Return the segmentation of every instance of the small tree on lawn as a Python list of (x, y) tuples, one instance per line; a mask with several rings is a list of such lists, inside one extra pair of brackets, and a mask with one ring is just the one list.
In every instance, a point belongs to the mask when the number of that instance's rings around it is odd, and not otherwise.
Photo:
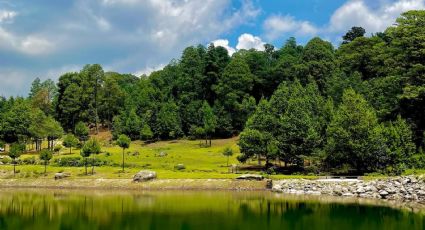
[(52, 152), (48, 150), (42, 150), (40, 153), (39, 158), (44, 161), (44, 164), (45, 168), (44, 172), (46, 175), (47, 169), (47, 165), (49, 161), (53, 156)]
[(227, 157), (227, 168), (229, 165), (229, 157), (232, 156), (233, 156), (233, 151), (230, 147), (226, 147), (223, 151), (222, 154)]
[(117, 144), (123, 149), (122, 154), (122, 169), (124, 173), (124, 165), (125, 153), (124, 155), (125, 149), (126, 149), (130, 147), (131, 139), (127, 136), (123, 134), (122, 135), (121, 134), (117, 140)]
[(217, 124), (217, 118), (215, 115), (213, 110), (208, 103), (209, 102), (204, 101), (202, 108), (203, 114), (203, 121), (204, 125), (205, 137), (206, 144), (207, 146), (207, 141), (209, 138), (209, 146), (211, 146), (211, 137), (212, 135), (215, 131)]
[(23, 144), (15, 143), (17, 144), (13, 144), (10, 146), (10, 150), (8, 156), (12, 158), (14, 167), (14, 176), (16, 173), (16, 166), (17, 160), (25, 150), (25, 147), (27, 147)]
[(63, 144), (64, 146), (68, 148), (69, 148), (69, 152), (71, 155), (72, 151), (72, 147), (76, 147), (78, 144), (79, 140), (72, 134), (68, 134), (64, 137)]
[[(85, 143), (81, 151), (81, 156), (84, 157), (85, 163), (85, 172), (87, 176), (87, 157), (91, 156), (89, 155), (99, 154), (101, 150), (101, 148), (99, 142), (95, 139), (91, 139)], [(93, 175), (94, 171), (94, 157), (93, 155), (92, 173)]]
[(78, 137), (80, 141), (84, 141), (83, 142), (87, 140), (89, 135), (89, 129), (85, 124), (84, 122), (78, 122), (75, 127), (75, 132), (74, 132), (77, 137)]

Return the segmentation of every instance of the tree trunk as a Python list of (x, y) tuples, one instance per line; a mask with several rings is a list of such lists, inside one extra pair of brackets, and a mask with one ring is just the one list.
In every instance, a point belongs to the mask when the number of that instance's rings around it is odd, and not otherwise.
[(94, 167), (95, 159), (93, 155), (92, 164), (92, 175), (94, 175)]
[(212, 139), (211, 141), (212, 137), (210, 135), (209, 137), (209, 145), (211, 148), (212, 144)]
[(260, 167), (261, 165), (261, 158), (260, 154), (257, 154), (258, 164)]
[(229, 165), (229, 156), (227, 156), (227, 168)]
[(16, 173), (16, 160), (14, 160), (14, 176)]
[(122, 170), (124, 173), (124, 151), (125, 151), (123, 147), (122, 158)]
[(45, 167), (44, 174), (46, 174), (47, 170), (47, 159), (45, 162)]
[(87, 158), (83, 158), (85, 159), (85, 174), (88, 175), (87, 168)]

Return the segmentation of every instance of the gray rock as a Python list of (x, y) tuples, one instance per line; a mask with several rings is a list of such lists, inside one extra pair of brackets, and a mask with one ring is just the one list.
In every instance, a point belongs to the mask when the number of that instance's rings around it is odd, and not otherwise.
[(384, 198), (390, 194), (388, 192), (384, 190), (380, 190), (379, 193), (380, 196)]
[(69, 177), (71, 175), (68, 173), (55, 173), (54, 178), (55, 180), (62, 179)]
[(265, 178), (261, 175), (255, 174), (245, 174), (243, 175), (242, 175), (236, 178), (236, 179), (241, 180), (257, 180), (259, 181), (264, 179)]
[(152, 180), (157, 178), (157, 176), (156, 172), (147, 170), (143, 170), (139, 172), (133, 177), (133, 182), (140, 182)]

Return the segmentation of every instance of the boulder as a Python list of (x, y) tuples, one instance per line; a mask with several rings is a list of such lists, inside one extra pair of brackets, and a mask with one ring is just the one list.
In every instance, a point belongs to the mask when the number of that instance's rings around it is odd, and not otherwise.
[(63, 179), (70, 176), (70, 174), (66, 173), (55, 173), (54, 178), (55, 180), (62, 179)]
[(260, 181), (264, 179), (265, 178), (261, 175), (255, 174), (245, 174), (243, 175), (242, 175), (236, 178), (236, 179), (241, 180), (255, 180)]
[(143, 170), (139, 172), (133, 177), (133, 182), (140, 182), (152, 180), (157, 178), (157, 176), (156, 172), (153, 171)]

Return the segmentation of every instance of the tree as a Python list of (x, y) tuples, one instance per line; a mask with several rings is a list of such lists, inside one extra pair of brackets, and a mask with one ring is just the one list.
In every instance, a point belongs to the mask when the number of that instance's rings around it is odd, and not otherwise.
[(89, 129), (84, 122), (78, 122), (76, 126), (75, 127), (74, 134), (78, 137), (80, 141), (86, 141), (88, 139), (89, 135)]
[(151, 129), (149, 125), (148, 124), (144, 124), (142, 129), (140, 133), (140, 136), (141, 140), (151, 140), (153, 138), (154, 134)]
[(123, 134), (122, 135), (121, 134), (117, 140), (117, 144), (123, 149), (122, 154), (122, 170), (124, 173), (124, 163), (125, 153), (124, 155), (125, 149), (126, 149), (130, 147), (131, 139), (127, 136)]
[(211, 137), (215, 130), (217, 123), (217, 119), (212, 109), (209, 105), (207, 101), (204, 101), (202, 108), (203, 114), (203, 121), (204, 125), (203, 126), (205, 133), (205, 137), (206, 137), (205, 141), (206, 143), (205, 144), (207, 145), (207, 140), (209, 137), (209, 146), (211, 146)]
[(17, 160), (25, 150), (25, 144), (15, 143), (11, 145), (10, 148), (8, 155), (8, 156), (12, 158), (14, 167), (14, 176), (16, 173), (16, 168)]
[(95, 161), (94, 156), (95, 154), (99, 154), (101, 151), (101, 147), (99, 143), (96, 139), (92, 138), (93, 139), (89, 139), (84, 145), (81, 150), (81, 156), (84, 158), (85, 162), (85, 172), (87, 176), (87, 157), (90, 157), (88, 156), (93, 155), (92, 168), (92, 176), (94, 173), (94, 165)]
[(341, 166), (347, 164), (353, 167), (359, 173), (367, 171), (374, 171), (376, 164), (376, 156), (379, 156), (380, 147), (379, 143), (380, 139), (379, 124), (374, 110), (363, 97), (351, 89), (347, 89), (343, 95), (341, 104), (338, 107), (327, 129), (327, 144), (325, 150), (327, 154), (327, 162), (332, 166)]
[(263, 154), (267, 152), (267, 137), (263, 136), (265, 135), (258, 130), (246, 129), (242, 132), (241, 131), (240, 138), (238, 144), (240, 148), (241, 154), (242, 155), (238, 156), (238, 160), (243, 163), (247, 161), (249, 159), (257, 155), (258, 165), (261, 165), (261, 155), (265, 155)]
[(44, 172), (46, 175), (47, 169), (47, 165), (49, 161), (53, 156), (52, 152), (49, 150), (42, 150), (40, 153), (39, 158), (44, 161), (44, 164), (45, 168)]
[(360, 27), (352, 27), (343, 37), (343, 44), (346, 44), (353, 41), (357, 38), (359, 37), (363, 37), (364, 36), (366, 32), (364, 28)]
[(77, 146), (79, 142), (78, 138), (77, 138), (72, 134), (68, 134), (64, 137), (63, 141), (63, 145), (68, 148), (69, 148), (70, 154), (72, 153), (72, 147), (76, 147)]
[(229, 165), (229, 157), (232, 156), (233, 156), (233, 151), (230, 147), (226, 147), (223, 151), (222, 154), (227, 157), (227, 168)]

